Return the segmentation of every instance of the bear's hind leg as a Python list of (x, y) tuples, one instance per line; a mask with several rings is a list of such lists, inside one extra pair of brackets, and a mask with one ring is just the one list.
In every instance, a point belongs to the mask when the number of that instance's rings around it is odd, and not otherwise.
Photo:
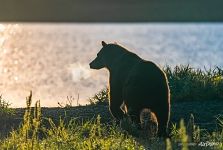
[(168, 116), (163, 114), (157, 113), (156, 116), (157, 114), (158, 126), (158, 136), (160, 137), (167, 138), (168, 136), (167, 132), (168, 122)]

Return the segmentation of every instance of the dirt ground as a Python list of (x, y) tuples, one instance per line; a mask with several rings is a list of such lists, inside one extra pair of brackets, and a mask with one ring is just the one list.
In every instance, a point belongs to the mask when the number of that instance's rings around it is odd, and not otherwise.
[[(223, 101), (191, 101), (193, 102), (187, 101), (189, 102), (179, 102), (171, 104), (171, 114), (169, 127), (173, 123), (179, 123), (180, 119), (182, 118), (187, 122), (191, 114), (193, 114), (195, 119), (195, 124), (199, 125), (200, 128), (204, 128), (208, 130), (212, 130), (216, 129), (217, 125), (216, 118), (223, 114)], [(109, 112), (108, 106), (102, 105), (90, 105), (86, 106), (81, 106), (66, 108), (55, 107), (53, 108), (42, 108), (42, 115), (43, 123), (48, 123), (47, 118), (52, 118), (55, 123), (57, 123), (61, 117), (66, 122), (72, 118), (76, 118), (78, 122), (79, 121), (90, 120), (97, 117), (99, 114), (101, 117), (101, 122), (106, 123), (111, 123), (112, 117)], [(7, 117), (1, 117), (0, 120), (1, 125), (0, 128), (0, 137), (5, 137), (11, 130), (16, 128), (22, 123), (23, 117), (25, 110), (24, 108), (15, 108), (15, 115)]]

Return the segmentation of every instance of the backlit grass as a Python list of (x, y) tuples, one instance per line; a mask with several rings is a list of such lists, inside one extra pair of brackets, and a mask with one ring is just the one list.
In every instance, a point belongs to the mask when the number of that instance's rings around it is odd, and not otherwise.
[[(77, 150), (114, 150), (131, 150), (152, 149), (156, 150), (164, 149), (171, 150), (180, 149), (184, 150), (191, 149), (210, 149), (210, 148), (219, 150), (223, 148), (223, 117), (219, 116), (217, 120), (218, 126), (214, 132), (207, 132), (194, 124), (194, 118), (192, 114), (186, 126), (182, 119), (179, 124), (174, 124), (170, 125), (171, 139), (161, 139), (157, 138), (150, 140), (139, 134), (146, 134), (144, 133), (137, 132), (137, 134), (132, 134), (137, 130), (134, 126), (127, 123), (128, 128), (127, 132), (114, 122), (110, 123), (101, 123), (101, 116), (99, 116), (95, 119), (91, 119), (87, 121), (80, 122), (73, 118), (68, 122), (66, 122), (61, 118), (59, 119), (59, 123), (55, 123), (52, 118), (44, 118), (41, 113), (40, 101), (37, 101), (34, 108), (30, 107), (32, 100), (32, 92), (28, 98), (27, 96), (27, 107), (24, 115), (23, 122), (19, 128), (10, 132), (9, 136), (1, 140), (0, 145), (0, 149), (11, 149), (15, 150), (20, 149), (34, 149), (43, 150), (47, 149), (52, 150), (70, 150), (72, 149)], [(45, 121), (49, 122), (47, 124), (43, 123)]]
[[(190, 149), (194, 150), (207, 149), (214, 149), (219, 150), (223, 149), (223, 118), (222, 114), (219, 114), (216, 120), (215, 130), (210, 131), (206, 129), (202, 128), (195, 124), (196, 117), (205, 117), (203, 116), (195, 116), (191, 115), (187, 121), (184, 117), (180, 122), (171, 122), (169, 126), (171, 138), (167, 139), (153, 138), (155, 139), (148, 139), (141, 134), (145, 134), (140, 131), (133, 125), (128, 122), (123, 121), (121, 126), (113, 121), (102, 123), (103, 115), (98, 115), (96, 118), (80, 121), (80, 118), (69, 118), (68, 122), (65, 118), (58, 116), (57, 121), (53, 120), (56, 118), (47, 117), (43, 116), (39, 100), (35, 104), (35, 108), (31, 107), (32, 99), (32, 93), (30, 93), (26, 100), (27, 107), (23, 117), (23, 121), (18, 128), (13, 130), (5, 137), (0, 137), (0, 149), (7, 150), (15, 150), (19, 149), (30, 150), (34, 149), (43, 150), (88, 150), (139, 150), (143, 149), (162, 150), (162, 149), (171, 150), (180, 149), (185, 150)], [(216, 69), (206, 71), (202, 71), (198, 69), (194, 69), (189, 66), (179, 66), (172, 69), (169, 66), (164, 69), (167, 74), (171, 90), (171, 102), (192, 101), (197, 101), (202, 103), (202, 100), (222, 100), (222, 79), (222, 70), (218, 68)], [(14, 113), (9, 104), (0, 97), (1, 126), (4, 121), (10, 121), (10, 118)], [(96, 105), (108, 105), (108, 96), (107, 89), (105, 89), (96, 94), (95, 96), (90, 99), (91, 104)], [(12, 127), (7, 126), (2, 129), (8, 128)]]
[(32, 99), (32, 93), (27, 99), (27, 106), (23, 122), (20, 128), (11, 132), (9, 136), (1, 141), (0, 146), (1, 149), (51, 149), (49, 150), (56, 149), (64, 149), (71, 150), (69, 149), (85, 150), (90, 149), (94, 150), (103, 149), (115, 149), (119, 150), (143, 149), (143, 146), (138, 143), (131, 135), (129, 135), (116, 125), (114, 124), (107, 125), (100, 122), (100, 115), (95, 119), (80, 123), (75, 120), (75, 118), (71, 119), (66, 125), (63, 120), (64, 119), (60, 119), (59, 124), (55, 124), (51, 118), (45, 118), (48, 122), (48, 126), (42, 125), (41, 112), (40, 101), (37, 101), (34, 110), (30, 107)]
[(188, 65), (180, 65), (182, 66), (177, 66), (173, 68), (172, 68), (168, 66), (164, 68), (164, 70), (166, 74), (168, 79), (171, 92), (171, 100), (174, 101), (181, 101), (202, 100), (223, 100), (223, 71), (220, 67), (216, 67), (213, 69), (206, 69), (202, 70), (200, 69), (196, 69)]

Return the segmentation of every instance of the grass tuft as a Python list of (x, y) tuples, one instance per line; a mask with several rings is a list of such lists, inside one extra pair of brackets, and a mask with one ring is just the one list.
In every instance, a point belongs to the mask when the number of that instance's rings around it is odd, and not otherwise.
[(184, 101), (203, 100), (223, 100), (223, 71), (221, 68), (217, 67), (213, 69), (205, 69), (203, 70), (194, 68), (189, 65), (181, 65), (173, 68), (173, 69), (169, 66), (164, 67), (164, 70), (167, 76), (169, 83), (171, 94), (171, 100), (174, 101)]

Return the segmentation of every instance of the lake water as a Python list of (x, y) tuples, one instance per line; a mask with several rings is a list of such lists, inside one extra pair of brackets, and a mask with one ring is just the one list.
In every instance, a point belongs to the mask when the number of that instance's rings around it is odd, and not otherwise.
[(58, 102), (65, 104), (67, 100), (67, 96), (72, 96), (74, 100), (72, 105), (76, 105), (79, 94), (79, 103), (82, 104), (88, 103), (87, 99), (106, 86), (108, 81), (108, 73), (105, 69), (101, 70), (91, 70), (88, 65), (90, 61), (94, 59), (101, 46), (101, 41), (104, 40), (108, 42), (118, 42), (145, 59), (151, 60), (162, 66), (167, 64), (173, 66), (181, 64), (190, 64), (195, 67), (205, 67), (223, 66), (223, 23), (199, 24), (191, 23), (187, 24), (167, 23), (162, 24), (154, 23), (120, 24), (81, 24), (77, 23), (65, 24), (42, 24), (38, 23), (32, 24), (6, 24), (0, 24), (0, 94), (15, 107), (25, 107), (25, 99), (31, 89), (33, 92), (34, 101), (41, 99), (41, 106), (58, 106)]

